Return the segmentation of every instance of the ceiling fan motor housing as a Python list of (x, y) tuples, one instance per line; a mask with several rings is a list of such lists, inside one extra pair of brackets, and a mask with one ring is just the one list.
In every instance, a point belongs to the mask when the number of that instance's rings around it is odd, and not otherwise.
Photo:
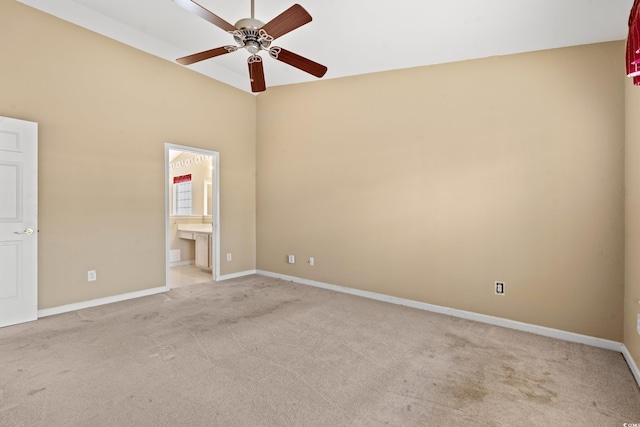
[(241, 30), (247, 28), (251, 28), (257, 30), (265, 25), (265, 23), (257, 19), (251, 18), (243, 18), (245, 19), (241, 19), (235, 23), (235, 27)]
[(262, 36), (260, 30), (265, 24), (260, 20), (252, 18), (245, 18), (236, 22), (235, 26), (238, 30), (233, 33), (235, 41), (241, 46), (247, 49), (250, 53), (255, 54), (262, 49), (266, 49), (271, 45), (271, 40)]

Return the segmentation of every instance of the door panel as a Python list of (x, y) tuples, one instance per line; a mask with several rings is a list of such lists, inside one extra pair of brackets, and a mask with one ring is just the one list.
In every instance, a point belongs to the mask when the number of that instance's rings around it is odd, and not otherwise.
[(0, 222), (16, 222), (21, 219), (20, 192), (20, 180), (22, 173), (20, 165), (3, 162), (0, 162), (0, 179), (2, 195), (2, 204), (0, 204)]
[(0, 243), (0, 271), (2, 271), (2, 279), (5, 285), (0, 287), (0, 299), (9, 299), (19, 297), (18, 292), (21, 287), (20, 284), (20, 275), (18, 269), (18, 264), (21, 257), (21, 242), (6, 242)]
[(37, 123), (0, 117), (0, 327), (37, 319)]

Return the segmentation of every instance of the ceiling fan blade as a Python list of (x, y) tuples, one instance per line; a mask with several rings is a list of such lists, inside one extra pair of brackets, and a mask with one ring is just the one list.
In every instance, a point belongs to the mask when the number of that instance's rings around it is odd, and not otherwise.
[(252, 92), (261, 92), (266, 90), (266, 87), (263, 68), (262, 59), (259, 55), (253, 55), (248, 58), (248, 63), (250, 80)]
[(173, 0), (176, 4), (180, 6), (186, 10), (195, 14), (203, 18), (213, 24), (226, 31), (233, 31), (237, 30), (237, 28), (223, 19), (214, 14), (199, 4), (194, 1), (190, 0)]
[(187, 56), (179, 58), (175, 61), (183, 65), (188, 65), (208, 59), (218, 56), (236, 51), (238, 48), (235, 46), (225, 46), (201, 52)]
[(312, 21), (312, 17), (303, 7), (298, 4), (294, 4), (294, 5), (270, 21), (261, 28), (274, 39), (281, 37), (283, 35)]
[(327, 72), (327, 67), (282, 48), (278, 47), (272, 47), (269, 51), (271, 57), (320, 78)]

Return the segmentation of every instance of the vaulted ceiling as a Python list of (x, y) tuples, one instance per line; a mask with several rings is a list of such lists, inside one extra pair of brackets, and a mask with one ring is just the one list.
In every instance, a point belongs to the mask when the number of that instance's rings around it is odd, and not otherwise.
[[(313, 17), (313, 21), (279, 38), (277, 45), (327, 66), (326, 79), (479, 58), (624, 39), (627, 33), (627, 19), (633, 0), (396, 0), (391, 2), (380, 0), (255, 0), (255, 17), (266, 23), (298, 1)], [(55, 16), (170, 61), (194, 53), (234, 43), (232, 36), (209, 22), (181, 8), (171, 0), (17, 0)], [(242, 50), (188, 66), (193, 70), (246, 91), (250, 91), (247, 64), (248, 51)], [(317, 78), (271, 58), (263, 52), (266, 87), (311, 81)], [(251, 0), (197, 0), (201, 5), (232, 24), (251, 15)]]

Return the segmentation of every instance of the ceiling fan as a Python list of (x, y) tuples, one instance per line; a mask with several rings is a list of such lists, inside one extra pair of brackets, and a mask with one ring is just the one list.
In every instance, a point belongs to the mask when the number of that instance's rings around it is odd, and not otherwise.
[(233, 35), (236, 45), (228, 45), (186, 56), (176, 60), (179, 64), (188, 65), (218, 56), (234, 52), (243, 48), (251, 54), (247, 61), (252, 92), (261, 92), (266, 90), (262, 59), (258, 54), (261, 50), (268, 51), (271, 57), (320, 78), (326, 73), (327, 67), (277, 46), (271, 46), (272, 42), (283, 35), (310, 22), (312, 18), (302, 6), (295, 4), (291, 7), (265, 24), (254, 17), (255, 5), (253, 0), (251, 0), (251, 18), (242, 18), (233, 25), (214, 14), (193, 0), (173, 0), (176, 4), (206, 20)]

